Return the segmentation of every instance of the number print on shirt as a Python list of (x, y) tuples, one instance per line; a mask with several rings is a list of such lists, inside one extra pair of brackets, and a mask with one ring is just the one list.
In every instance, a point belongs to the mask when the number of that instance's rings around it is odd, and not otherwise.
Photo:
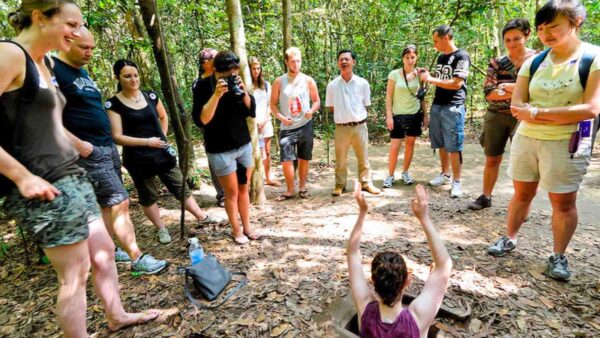
[(437, 64), (436, 67), (436, 77), (442, 80), (448, 80), (452, 79), (452, 69), (451, 65), (445, 65)]

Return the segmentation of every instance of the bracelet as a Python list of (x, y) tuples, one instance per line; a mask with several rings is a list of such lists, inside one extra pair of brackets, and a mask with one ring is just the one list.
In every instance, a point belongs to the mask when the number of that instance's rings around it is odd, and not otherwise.
[(530, 112), (530, 116), (532, 120), (535, 120), (538, 114), (539, 110), (538, 108), (534, 107), (533, 107)]

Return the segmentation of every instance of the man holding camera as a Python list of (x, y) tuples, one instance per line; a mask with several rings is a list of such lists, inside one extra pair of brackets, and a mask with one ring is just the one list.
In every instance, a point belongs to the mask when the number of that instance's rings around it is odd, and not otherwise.
[[(464, 137), (464, 123), (466, 111), (464, 105), (467, 92), (466, 86), (470, 64), (470, 58), (467, 52), (456, 47), (453, 38), (453, 29), (449, 26), (443, 25), (436, 28), (433, 33), (434, 48), (443, 54), (438, 57), (435, 78), (425, 69), (420, 69), (420, 75), (421, 81), (430, 83), (436, 86), (435, 94), (430, 113), (430, 139), (432, 149), (439, 149), (441, 166), (442, 171), (439, 176), (430, 181), (430, 185), (435, 187), (452, 183), (451, 197), (455, 198), (462, 196), (461, 180), (462, 153)], [(453, 181), (451, 177), (449, 169), (451, 164)]]
[(366, 124), (367, 118), (367, 106), (371, 105), (369, 84), (365, 79), (354, 74), (353, 69), (356, 62), (356, 56), (353, 51), (345, 49), (338, 52), (337, 64), (341, 74), (327, 85), (326, 96), (326, 107), (334, 114), (335, 128), (335, 148), (336, 156), (335, 179), (335, 186), (332, 192), (332, 196), (340, 196), (345, 190), (347, 179), (347, 155), (351, 145), (358, 160), (358, 176), (362, 190), (377, 195), (381, 191), (371, 184), (371, 175), (368, 157), (368, 129)]
[[(261, 237), (250, 227), (249, 208), (250, 204), (249, 195), (249, 183), (254, 165), (252, 154), (251, 138), (246, 121), (247, 117), (255, 117), (256, 104), (254, 99), (245, 89), (244, 84), (239, 76), (240, 60), (238, 56), (230, 51), (221, 51), (215, 56), (214, 63), (215, 73), (211, 76), (199, 80), (194, 88), (194, 102), (192, 112), (193, 119), (198, 127), (204, 128), (205, 146), (209, 162), (213, 167), (218, 178), (225, 191), (225, 208), (232, 227), (232, 238), (238, 244), (246, 244)], [(239, 225), (238, 214), (240, 218), (243, 228)]]
[(281, 121), (280, 141), (280, 158), (287, 187), (287, 191), (277, 197), (276, 201), (283, 201), (295, 197), (294, 176), (294, 161), (298, 159), (299, 189), (299, 198), (308, 198), (308, 192), (306, 185), (310, 160), (312, 159), (313, 139), (314, 135), (313, 131), (312, 116), (320, 109), (320, 100), (316, 83), (313, 78), (300, 71), (302, 60), (300, 50), (296, 47), (290, 47), (285, 52), (285, 61), (288, 72), (275, 80), (272, 86), (271, 101), (271, 109), (276, 118)]
[(111, 125), (104, 107), (101, 94), (95, 83), (83, 67), (90, 62), (95, 46), (95, 42), (91, 32), (83, 28), (80, 37), (74, 41), (69, 52), (60, 52), (58, 57), (53, 57), (53, 70), (59, 86), (67, 101), (63, 113), (63, 123), (72, 142), (80, 156), (78, 164), (85, 169), (94, 189), (105, 225), (112, 236), (116, 236), (125, 251), (117, 249), (115, 259), (117, 263), (131, 263), (133, 271), (145, 274), (153, 274), (162, 271), (167, 265), (166, 260), (158, 260), (150, 255), (142, 253), (137, 244), (134, 228), (129, 213), (129, 196), (122, 182), (120, 157), (111, 134)]

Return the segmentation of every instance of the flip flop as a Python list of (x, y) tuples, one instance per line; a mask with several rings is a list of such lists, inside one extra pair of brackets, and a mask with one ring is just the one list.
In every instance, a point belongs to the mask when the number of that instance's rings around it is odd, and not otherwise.
[(231, 237), (233, 240), (235, 244), (240, 245), (246, 245), (250, 242), (248, 238), (244, 233), (243, 237), (244, 235), (243, 239), (236, 238), (232, 233)]
[(262, 235), (259, 234), (254, 232), (249, 234), (245, 233), (244, 234), (248, 239), (253, 240), (260, 240), (262, 239)]
[(144, 312), (140, 313), (140, 317), (137, 320), (130, 323), (121, 325), (122, 326), (112, 327), (110, 325), (108, 326), (109, 331), (114, 332), (121, 330), (128, 327), (136, 325), (143, 324), (156, 319), (160, 316), (160, 311), (155, 309), (151, 309), (153, 310), (148, 310)]
[(275, 201), (279, 202), (294, 198), (296, 196), (294, 195), (290, 195), (282, 194), (275, 198)]
[(265, 184), (269, 186), (278, 187), (282, 186), (281, 185), (281, 183), (277, 181), (267, 181)]
[(304, 190), (300, 190), (298, 194), (300, 198), (305, 199), (309, 197), (308, 190), (306, 189)]

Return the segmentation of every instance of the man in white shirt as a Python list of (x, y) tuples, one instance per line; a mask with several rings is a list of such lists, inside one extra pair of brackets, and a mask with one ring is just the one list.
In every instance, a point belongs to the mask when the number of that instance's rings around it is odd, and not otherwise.
[(336, 125), (335, 132), (335, 148), (336, 156), (335, 179), (335, 186), (332, 192), (332, 196), (340, 196), (345, 190), (347, 179), (347, 156), (350, 145), (354, 149), (358, 162), (358, 177), (363, 191), (373, 194), (379, 194), (380, 190), (372, 185), (370, 167), (368, 159), (368, 131), (366, 123), (367, 117), (367, 106), (371, 106), (369, 82), (353, 73), (353, 68), (356, 62), (356, 56), (353, 51), (344, 49), (339, 52), (337, 63), (341, 74), (328, 84), (326, 92), (326, 105), (333, 114)]

